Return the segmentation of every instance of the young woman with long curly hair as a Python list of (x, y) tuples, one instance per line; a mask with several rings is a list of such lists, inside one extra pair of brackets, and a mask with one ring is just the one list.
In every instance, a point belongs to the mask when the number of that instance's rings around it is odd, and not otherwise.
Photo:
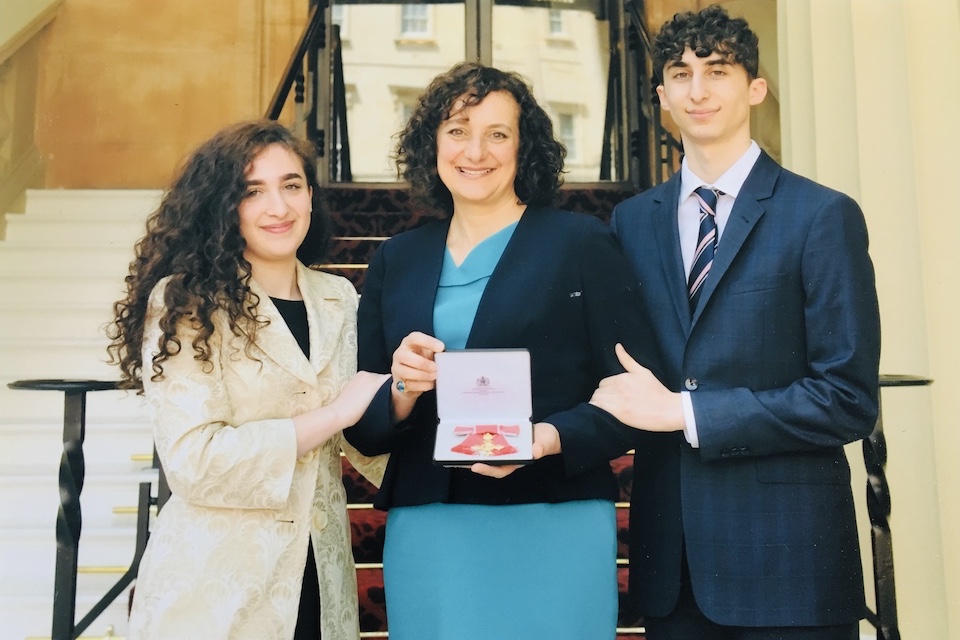
[(137, 243), (124, 299), (116, 303), (110, 350), (127, 388), (141, 390), (152, 418), (156, 447), (173, 494), (157, 517), (140, 569), (130, 621), (129, 638), (277, 639), (305, 638), (354, 639), (359, 636), (357, 592), (341, 474), (340, 450), (376, 483), (386, 460), (361, 456), (342, 439), (340, 431), (356, 422), (384, 377), (356, 371), (356, 291), (346, 279), (307, 268), (326, 251), (327, 221), (321, 211), (313, 150), (277, 122), (253, 121), (229, 126), (201, 145), (186, 162), (147, 223), (147, 235)]

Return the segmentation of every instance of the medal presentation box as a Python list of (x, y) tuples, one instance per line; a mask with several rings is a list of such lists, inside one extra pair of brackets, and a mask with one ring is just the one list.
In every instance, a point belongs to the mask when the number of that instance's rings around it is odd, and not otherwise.
[(477, 462), (493, 465), (532, 463), (533, 430), (531, 421), (532, 407), (529, 351), (522, 349), (466, 349), (436, 353), (437, 375), (436, 383), (438, 422), (433, 461), (444, 466), (469, 466)]

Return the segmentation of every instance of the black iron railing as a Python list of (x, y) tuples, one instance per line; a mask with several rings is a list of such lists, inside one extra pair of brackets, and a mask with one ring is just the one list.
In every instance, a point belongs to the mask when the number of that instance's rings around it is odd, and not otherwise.
[[(865, 617), (877, 630), (877, 640), (900, 640), (897, 611), (892, 537), (889, 522), (892, 507), (890, 493), (885, 474), (887, 452), (881, 409), (873, 433), (862, 442), (865, 467), (867, 475), (866, 500), (868, 514), (871, 526), (871, 541), (876, 612), (867, 609)], [(925, 386), (931, 384), (932, 380), (914, 376), (898, 375), (880, 375), (880, 388)]]
[(643, 171), (640, 177), (640, 188), (646, 188), (664, 181), (671, 176), (679, 165), (683, 153), (682, 144), (663, 126), (659, 101), (655, 90), (658, 74), (652, 64), (652, 38), (643, 18), (643, 0), (624, 0), (624, 7), (628, 22), (627, 41), (633, 55), (634, 67), (639, 79), (639, 128), (631, 133), (631, 152), (640, 159), (642, 167), (649, 167), (649, 174)]
[(336, 182), (352, 182), (352, 175), (347, 114), (346, 86), (345, 82), (342, 55), (342, 48), (340, 36), (340, 27), (335, 25), (333, 29), (333, 45), (331, 55), (332, 87), (333, 98), (331, 124), (332, 140), (332, 149), (330, 165), (330, 179)]
[(347, 118), (346, 87), (344, 80), (341, 43), (338, 26), (333, 25), (329, 58), (322, 58), (320, 54), (328, 46), (326, 16), (329, 0), (311, 0), (307, 22), (290, 57), (265, 114), (266, 118), (276, 120), (280, 118), (292, 91), (294, 95), (295, 122), (293, 128), (313, 144), (319, 158), (328, 158), (329, 179), (335, 182), (352, 182), (352, 176)]
[[(325, 47), (325, 25), (324, 14), (327, 4), (326, 0), (312, 0), (306, 25), (289, 59), (280, 81), (268, 106), (265, 117), (272, 120), (278, 120), (292, 88), (297, 85), (296, 103), (302, 105), (304, 101), (304, 86), (306, 77), (311, 74), (315, 75), (311, 83), (316, 84), (315, 73), (317, 68), (310, 69), (308, 52), (315, 52)], [(316, 115), (316, 104), (314, 100), (312, 115)]]
[[(611, 53), (611, 57), (609, 63), (605, 113), (599, 177), (600, 181), (610, 181), (614, 175), (621, 177), (625, 174), (621, 154), (615, 152), (619, 138), (616, 134), (619, 120), (620, 106), (622, 102), (621, 67), (621, 58), (619, 49), (614, 49)], [(644, 187), (648, 185), (640, 185)]]

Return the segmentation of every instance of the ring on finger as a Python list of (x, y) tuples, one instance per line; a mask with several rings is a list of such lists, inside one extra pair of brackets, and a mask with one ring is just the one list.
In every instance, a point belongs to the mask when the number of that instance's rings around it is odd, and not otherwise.
[(398, 379), (395, 384), (397, 391), (401, 393), (406, 393), (407, 389), (406, 382), (402, 379)]

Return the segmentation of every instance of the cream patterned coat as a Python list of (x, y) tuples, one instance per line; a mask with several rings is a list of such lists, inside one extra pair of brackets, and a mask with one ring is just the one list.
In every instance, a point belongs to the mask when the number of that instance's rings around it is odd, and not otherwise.
[[(173, 494), (156, 519), (139, 572), (129, 629), (130, 639), (214, 639), (289, 640), (294, 634), (308, 542), (312, 538), (319, 577), (323, 640), (352, 640), (359, 638), (357, 588), (339, 454), (342, 448), (357, 468), (378, 485), (387, 459), (362, 457), (339, 434), (314, 451), (296, 460), (296, 435), (291, 417), (332, 401), (356, 369), (356, 291), (344, 278), (309, 270), (298, 263), (298, 283), (307, 307), (311, 354), (308, 362), (268, 295), (254, 282), (250, 286), (260, 299), (258, 313), (271, 322), (258, 330), (256, 342), (244, 353), (245, 340), (232, 335), (223, 315), (215, 316), (211, 364), (196, 362), (191, 345), (194, 332), (183, 321), (177, 331), (184, 349), (164, 363), (164, 379), (155, 382), (144, 376), (145, 395), (154, 426), (155, 443)], [(149, 363), (158, 346), (165, 280), (151, 294), (144, 339), (144, 363)]]

